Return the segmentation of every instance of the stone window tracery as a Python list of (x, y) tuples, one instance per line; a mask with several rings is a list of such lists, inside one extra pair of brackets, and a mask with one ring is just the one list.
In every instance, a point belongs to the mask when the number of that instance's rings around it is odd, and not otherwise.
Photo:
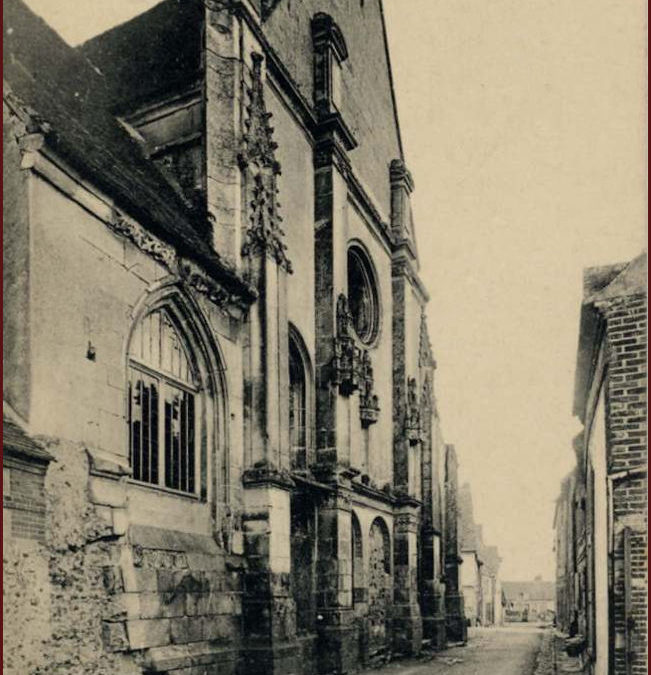
[(290, 340), (289, 362), (290, 366), (289, 408), (290, 416), (289, 424), (290, 430), (290, 440), (292, 452), (293, 464), (297, 467), (304, 468), (306, 447), (306, 386), (304, 369), (294, 343)]
[(147, 314), (136, 326), (130, 341), (128, 375), (128, 409), (129, 455), (134, 479), (190, 494), (196, 494), (199, 456), (197, 449), (203, 403), (201, 381), (191, 358), (188, 345), (182, 334), (176, 319), (167, 309), (161, 308)]
[(377, 336), (379, 325), (379, 303), (376, 284), (370, 261), (363, 250), (358, 246), (351, 246), (348, 251), (347, 264), (347, 294), (353, 329), (361, 342), (367, 345), (371, 344)]
[(308, 470), (311, 463), (311, 426), (312, 422), (311, 405), (311, 384), (309, 362), (306, 350), (297, 330), (290, 325), (289, 338), (289, 428), (292, 470)]

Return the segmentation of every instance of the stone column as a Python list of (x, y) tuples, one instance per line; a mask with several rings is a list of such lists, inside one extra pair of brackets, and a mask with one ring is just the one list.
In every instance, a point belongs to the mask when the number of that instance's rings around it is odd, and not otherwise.
[(291, 485), (286, 476), (279, 472), (273, 475), (267, 466), (247, 471), (244, 478), (244, 503), (243, 526), (247, 568), (244, 576), (245, 582), (243, 605), (244, 636), (243, 641), (243, 667), (247, 675), (264, 675), (278, 673), (286, 675), (300, 672), (295, 620), (295, 607), (291, 592), (290, 523), (290, 495)]
[(358, 660), (358, 629), (355, 623), (352, 599), (352, 585), (351, 508), (349, 498), (334, 492), (319, 506), (318, 514), (317, 607), (318, 605), (317, 628), (319, 639), (319, 656), (318, 661), (319, 673), (346, 673), (355, 670)]
[(410, 196), (414, 186), (411, 176), (401, 159), (391, 161), (389, 176), (391, 195), (391, 226), (394, 243), (392, 254), (393, 336), (393, 440), (394, 489), (400, 501), (396, 511), (394, 562), (394, 650), (407, 654), (416, 654), (421, 650), (423, 633), (418, 576), (419, 558), (423, 552), (418, 550), (419, 545), (423, 501), (431, 492), (432, 469), (430, 448), (424, 441), (423, 430), (426, 416), (432, 413), (423, 410), (422, 390), (430, 364), (423, 361), (419, 346), (421, 316), (428, 297), (418, 277), (418, 262), (414, 230), (411, 217)]
[(242, 205), (241, 200), (241, 186), (242, 176), (238, 166), (237, 157), (240, 150), (242, 97), (244, 93), (242, 86), (243, 59), (240, 48), (242, 26), (224, 0), (215, 0), (207, 5), (205, 23), (205, 81), (204, 85), (206, 137), (206, 190), (208, 215), (213, 225), (213, 245), (216, 251), (233, 266), (240, 267)]
[(423, 634), (418, 589), (418, 544), (420, 526), (419, 501), (406, 500), (397, 508), (394, 523), (394, 594), (393, 639), (394, 651), (399, 654), (410, 655), (418, 654), (421, 650)]
[(257, 290), (258, 298), (249, 311), (243, 334), (244, 409), (243, 536), (247, 566), (243, 599), (244, 636), (242, 657), (245, 671), (249, 674), (298, 673), (298, 644), (296, 640), (295, 605), (291, 591), (290, 522), (290, 494), (293, 484), (290, 477), (288, 392), (289, 382), (287, 303), (287, 274), (291, 273), (291, 265), (285, 253), (277, 193), (277, 178), (281, 169), (275, 158), (275, 144), (264, 97), (264, 60), (261, 54), (254, 52), (241, 55), (244, 118), (237, 157), (241, 190), (241, 265), (248, 282)]
[(454, 445), (446, 444), (445, 479), (445, 568), (446, 590), (446, 624), (448, 640), (454, 642), (465, 642), (467, 638), (467, 630), (463, 599), (459, 585), (459, 566), (462, 561), (459, 548), (458, 531), (458, 519), (457, 493), (458, 485), (457, 471), (458, 465)]
[(334, 237), (334, 231), (341, 231), (346, 205), (347, 188), (342, 173), (348, 161), (335, 133), (323, 135), (315, 151), (316, 221), (315, 243), (316, 325), (316, 387), (317, 463), (314, 471), (321, 480), (332, 485), (333, 493), (318, 509), (317, 603), (318, 607), (319, 667), (321, 672), (348, 672), (354, 669), (358, 656), (358, 629), (354, 622), (352, 602), (351, 517), (350, 502), (344, 494), (354, 473), (350, 467), (349, 409), (357, 375), (355, 363), (356, 347), (347, 335), (347, 302), (344, 293), (346, 286), (346, 238)]
[(423, 383), (421, 400), (422, 469), (423, 473), (422, 486), (421, 560), (420, 575), (421, 610), (423, 618), (423, 637), (433, 649), (444, 649), (446, 644), (445, 627), (444, 585), (442, 581), (441, 547), (443, 526), (441, 509), (442, 483), (439, 469), (441, 448), (439, 423), (433, 386), (433, 380), (436, 363), (433, 356), (429, 338), (426, 317), (424, 311), (421, 315), (419, 358), (419, 366), (423, 375)]

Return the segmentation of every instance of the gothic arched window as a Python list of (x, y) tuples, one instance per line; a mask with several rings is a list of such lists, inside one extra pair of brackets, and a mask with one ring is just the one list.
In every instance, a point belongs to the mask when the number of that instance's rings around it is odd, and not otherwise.
[(289, 337), (289, 427), (292, 470), (307, 470), (312, 462), (312, 436), (311, 432), (312, 416), (312, 410), (311, 373), (308, 352), (298, 331), (290, 324)]
[(307, 440), (306, 433), (306, 387), (305, 374), (302, 361), (294, 343), (290, 338), (289, 355), (290, 386), (289, 391), (289, 418), (290, 440), (292, 455), (292, 462), (293, 468), (305, 469), (306, 445)]
[(352, 317), (352, 324), (355, 331), (360, 340), (367, 345), (373, 342), (376, 338), (379, 326), (379, 304), (375, 277), (368, 257), (361, 247), (354, 245), (348, 249), (347, 264), (347, 292), (349, 307)]
[(174, 314), (166, 308), (159, 308), (145, 315), (135, 327), (129, 346), (128, 418), (130, 459), (134, 479), (140, 481), (195, 495), (198, 488), (199, 450), (203, 412), (203, 387), (190, 347)]

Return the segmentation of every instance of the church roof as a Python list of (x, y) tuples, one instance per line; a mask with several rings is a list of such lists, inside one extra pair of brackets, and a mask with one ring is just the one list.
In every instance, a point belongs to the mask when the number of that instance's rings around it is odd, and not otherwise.
[(153, 163), (147, 158), (138, 142), (129, 135), (109, 110), (112, 99), (104, 77), (81, 54), (66, 43), (39, 17), (20, 0), (6, 0), (3, 4), (4, 41), (3, 46), (5, 91), (5, 96), (29, 115), (45, 138), (46, 144), (73, 169), (113, 199), (116, 205), (164, 240), (175, 245), (181, 254), (199, 261), (231, 292), (251, 298), (253, 293), (235, 271), (224, 263), (198, 231), (202, 226), (195, 214), (188, 209)]
[(202, 80), (202, 34), (205, 9), (201, 0), (164, 0), (147, 11), (89, 40), (78, 47), (78, 51), (102, 73), (111, 106), (117, 111), (127, 106), (131, 110), (141, 101), (150, 101), (167, 93), (188, 89)]

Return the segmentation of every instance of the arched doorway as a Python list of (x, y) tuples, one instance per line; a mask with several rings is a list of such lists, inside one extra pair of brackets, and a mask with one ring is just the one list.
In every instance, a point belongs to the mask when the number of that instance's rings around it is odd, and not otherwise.
[(392, 593), (391, 564), (391, 545), (389, 531), (385, 522), (380, 518), (376, 518), (371, 526), (369, 542), (369, 575), (368, 598), (369, 654), (370, 658), (386, 650), (390, 634), (389, 630)]

